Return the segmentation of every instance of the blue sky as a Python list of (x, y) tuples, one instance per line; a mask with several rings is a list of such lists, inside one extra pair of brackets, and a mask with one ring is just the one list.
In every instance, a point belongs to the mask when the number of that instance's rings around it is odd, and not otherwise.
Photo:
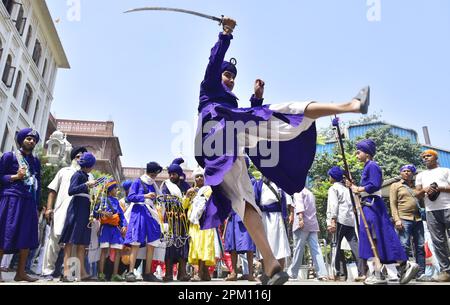
[[(227, 58), (234, 57), (238, 59), (238, 75), (234, 92), (240, 97), (241, 106), (248, 106), (254, 80), (259, 77), (266, 81), (265, 103), (312, 100), (341, 102), (352, 98), (362, 86), (369, 84), (372, 88), (372, 112), (382, 112), (382, 120), (418, 131), (422, 143), (422, 126), (429, 126), (432, 145), (450, 149), (450, 1), (446, 0), (380, 0), (380, 21), (368, 21), (367, 14), (374, 0), (278, 0), (230, 0), (226, 1), (204, 0), (141, 1), (135, 0), (80, 0), (80, 21), (70, 21), (66, 14), (71, 8), (67, 1), (46, 0), (54, 19), (60, 19), (56, 26), (72, 68), (59, 71), (56, 84), (52, 112), (59, 118), (94, 120), (114, 120), (115, 133), (120, 139), (123, 154), (122, 161), (123, 166), (143, 166), (151, 159), (168, 166), (178, 150), (172, 148), (181, 132), (172, 133), (173, 124), (178, 124), (186, 136), (194, 132), (199, 89), (210, 51), (221, 28), (212, 21), (188, 15), (164, 12), (122, 13), (126, 9), (145, 6), (163, 6), (185, 8), (219, 16), (223, 14), (235, 18), (238, 24)], [(318, 121), (318, 127), (329, 125), (331, 119), (323, 118)], [(190, 168), (195, 166), (193, 156), (185, 156)], [(347, 115), (343, 120), (358, 119), (358, 115)]]

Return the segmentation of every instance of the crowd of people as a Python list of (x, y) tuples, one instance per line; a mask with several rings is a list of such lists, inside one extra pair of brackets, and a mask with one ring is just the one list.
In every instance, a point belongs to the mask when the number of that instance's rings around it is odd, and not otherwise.
[[(195, 185), (188, 185), (181, 167), (182, 159), (176, 159), (168, 167), (169, 179), (158, 185), (155, 179), (163, 169), (157, 162), (148, 162), (145, 174), (133, 181), (94, 179), (91, 174), (96, 162), (95, 156), (82, 147), (74, 148), (71, 154), (72, 165), (60, 170), (48, 186), (41, 185), (40, 162), (32, 153), (40, 139), (38, 133), (30, 127), (19, 131), (16, 137), (18, 151), (4, 153), (0, 160), (0, 257), (3, 267), (8, 268), (8, 260), (18, 260), (15, 281), (32, 282), (38, 280), (28, 274), (32, 258), (39, 257), (36, 273), (50, 279), (58, 276), (62, 282), (87, 281), (121, 281), (134, 282), (141, 279), (148, 282), (193, 281), (210, 281), (218, 260), (229, 261), (227, 281), (247, 280), (260, 282), (265, 285), (280, 285), (291, 279), (296, 279), (303, 264), (305, 245), (309, 245), (316, 278), (322, 281), (342, 279), (344, 257), (340, 249), (345, 236), (357, 263), (358, 275), (353, 278), (368, 285), (387, 284), (387, 279), (396, 278), (403, 285), (414, 279), (426, 280), (424, 261), (424, 235), (430, 234), (429, 250), (434, 251), (440, 273), (436, 280), (449, 281), (450, 266), (447, 234), (450, 224), (450, 170), (439, 167), (435, 150), (424, 151), (422, 157), (428, 169), (417, 175), (415, 185), (412, 179), (416, 167), (408, 165), (401, 169), (402, 181), (392, 186), (390, 203), (395, 224), (391, 220), (381, 194), (382, 170), (374, 160), (377, 145), (368, 138), (357, 144), (357, 158), (364, 166), (360, 183), (356, 185), (339, 167), (332, 167), (328, 174), (333, 186), (329, 189), (327, 216), (328, 231), (333, 235), (332, 267), (327, 268), (319, 241), (319, 227), (314, 196), (305, 186), (307, 175), (314, 160), (317, 136), (315, 122), (318, 118), (344, 113), (367, 114), (370, 101), (370, 87), (365, 87), (351, 100), (342, 104), (303, 102), (263, 105), (264, 81), (256, 79), (250, 108), (238, 108), (238, 100), (232, 91), (237, 73), (236, 62), (223, 60), (232, 40), (236, 21), (225, 16), (222, 21), (223, 30), (212, 50), (200, 90), (198, 131), (195, 140), (197, 167), (193, 174)], [(278, 163), (268, 166), (259, 146), (263, 141), (278, 145)], [(50, 189), (47, 204), (40, 214), (47, 224), (46, 234), (39, 235), (39, 195), (43, 187)], [(238, 122), (245, 124), (253, 123), (254, 127), (230, 131), (227, 124)], [(256, 179), (248, 172), (250, 160), (262, 174), (262, 179)], [(428, 231), (423, 224), (421, 199), (425, 205)], [(241, 260), (242, 272), (240, 277), (237, 260)], [(125, 196), (117, 196), (121, 186)], [(293, 246), (289, 241), (288, 235), (293, 235)]]
[[(133, 181), (128, 180), (120, 183), (112, 178), (99, 182), (90, 173), (95, 166), (96, 158), (83, 147), (75, 147), (71, 153), (72, 165), (59, 170), (50, 184), (47, 205), (39, 212), (47, 230), (39, 232), (38, 204), (40, 184), (39, 160), (32, 155), (33, 146), (39, 141), (39, 135), (31, 129), (23, 129), (16, 137), (21, 149), (18, 153), (5, 153), (0, 160), (0, 171), (2, 186), (0, 197), (0, 250), (3, 272), (14, 265), (17, 256), (16, 281), (50, 280), (58, 276), (61, 282), (92, 281), (134, 282), (140, 280), (152, 282), (191, 281), (210, 281), (223, 261), (228, 269), (227, 281), (259, 281), (266, 285), (270, 279), (264, 272), (264, 259), (239, 215), (234, 210), (218, 228), (202, 229), (200, 223), (213, 190), (205, 184), (205, 171), (199, 166), (193, 171), (194, 185), (188, 185), (179, 157), (167, 169), (170, 177), (158, 186), (154, 180), (163, 169), (157, 162), (147, 163), (146, 174)], [(400, 170), (401, 180), (390, 187), (390, 217), (380, 192), (382, 181), (381, 169), (373, 159), (376, 149), (374, 142), (368, 139), (357, 144), (357, 158), (365, 164), (360, 186), (353, 185), (340, 167), (335, 166), (327, 172), (332, 185), (328, 192), (326, 228), (332, 237), (332, 265), (326, 266), (324, 258), (326, 254), (318, 241), (320, 232), (314, 194), (306, 188), (291, 196), (266, 177), (257, 180), (248, 172), (265, 234), (273, 255), (291, 279), (297, 279), (304, 261), (305, 245), (308, 244), (316, 278), (320, 281), (346, 280), (349, 276), (341, 246), (343, 239), (347, 240), (357, 267), (357, 275), (352, 279), (375, 285), (395, 281), (405, 284), (411, 280), (449, 282), (449, 251), (447, 238), (450, 198), (450, 169), (438, 167), (437, 153), (432, 150), (423, 151), (422, 158), (428, 169), (417, 174), (415, 165), (405, 165)], [(175, 198), (181, 212), (177, 217), (186, 217), (185, 225), (170, 226), (169, 215), (176, 210), (159, 205), (157, 198)], [(369, 231), (361, 220), (358, 229), (356, 220), (363, 218), (355, 211), (351, 198), (356, 195), (360, 198)], [(186, 237), (185, 242), (168, 244), (164, 237), (170, 231), (176, 237)], [(73, 256), (81, 263), (76, 273), (70, 266), (70, 260)], [(93, 190), (100, 187), (106, 195), (95, 200)], [(436, 262), (426, 266), (426, 252), (430, 252)], [(379, 259), (383, 267), (378, 269), (374, 258)], [(245, 158), (245, 167), (250, 168), (250, 158)], [(30, 276), (27, 272), (38, 274), (39, 278)], [(369, 238), (373, 240), (376, 251), (372, 248)], [(121, 188), (124, 196), (117, 196)]]

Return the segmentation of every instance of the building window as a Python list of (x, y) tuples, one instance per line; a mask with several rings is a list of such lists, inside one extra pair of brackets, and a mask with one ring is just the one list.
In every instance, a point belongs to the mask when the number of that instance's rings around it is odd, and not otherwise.
[(17, 98), (18, 90), (19, 90), (22, 78), (22, 72), (20, 71), (19, 70), (15, 85), (13, 93), (13, 95), (16, 99)]
[(1, 147), (0, 148), (1, 152), (5, 152), (5, 148), (7, 140), (9, 136), (9, 131), (8, 126), (5, 126), (5, 128), (2, 141), (1, 143)]
[(33, 26), (29, 25), (26, 39), (25, 44), (27, 48), (28, 48), (31, 41), (32, 36), (33, 32), (32, 27)]
[(45, 76), (47, 68), (48, 63), (47, 59), (45, 59), (42, 73), (42, 76), (45, 80)]
[(24, 11), (23, 6), (21, 3), (18, 15), (16, 20), (14, 21), (16, 25), (16, 28), (21, 36), (23, 35), (27, 18), (24, 17)]
[(39, 112), (40, 102), (41, 101), (37, 100), (36, 103), (35, 111), (33, 117), (33, 123), (36, 124), (36, 120), (38, 112)]
[(2, 78), (3, 83), (9, 88), (11, 88), (15, 73), (16, 69), (16, 68), (12, 66), (12, 59), (11, 55), (8, 55)]
[(0, 38), (0, 60), (1, 60), (3, 52), (3, 43)]
[(37, 39), (36, 41), (32, 57), (34, 62), (37, 64), (35, 65), (39, 67), (39, 63), (41, 58), (42, 52), (42, 48), (40, 43)]
[(25, 88), (24, 94), (23, 97), (21, 107), (26, 111), (24, 112), (28, 113), (30, 105), (30, 103), (32, 99), (33, 92), (29, 84), (27, 84)]
[(2, 0), (3, 3), (5, 7), (9, 14), (11, 14), (14, 6), (15, 2), (14, 0)]

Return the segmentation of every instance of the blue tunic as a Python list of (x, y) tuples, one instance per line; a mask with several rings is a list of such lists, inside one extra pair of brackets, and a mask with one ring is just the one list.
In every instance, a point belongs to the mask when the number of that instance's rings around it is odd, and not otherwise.
[[(396, 263), (398, 261), (406, 261), (407, 257), (388, 215), (384, 201), (380, 196), (372, 194), (381, 189), (382, 183), (382, 173), (381, 169), (377, 163), (370, 160), (365, 165), (362, 174), (360, 186), (365, 187), (365, 192), (371, 195), (362, 199), (363, 211), (373, 238), (376, 240), (376, 246), (382, 264)], [(359, 232), (359, 254), (361, 259), (368, 259), (374, 257), (362, 218), (361, 217)], [(368, 202), (371, 206), (365, 205), (364, 202)]]
[[(200, 90), (199, 120), (196, 138), (196, 160), (205, 170), (205, 184), (212, 186), (213, 192), (207, 203), (205, 211), (200, 221), (201, 228), (206, 229), (217, 227), (226, 219), (231, 212), (231, 202), (227, 196), (220, 187), (225, 175), (230, 171), (237, 158), (239, 148), (236, 143), (232, 145), (223, 145), (224, 149), (220, 154), (209, 155), (203, 149), (205, 142), (226, 142), (227, 137), (226, 133), (225, 122), (253, 122), (257, 123), (269, 121), (272, 116), (295, 127), (299, 126), (304, 118), (304, 114), (284, 114), (270, 110), (268, 105), (262, 105), (263, 99), (251, 98), (252, 108), (238, 108), (237, 98), (227, 87), (222, 84), (221, 75), (222, 75), (221, 66), (233, 35), (224, 35), (220, 33), (218, 41), (212, 49), (205, 75)], [(305, 187), (306, 177), (314, 159), (316, 142), (316, 130), (314, 122), (310, 128), (292, 140), (279, 142), (279, 161), (277, 166), (271, 167), (261, 167), (262, 155), (250, 156), (251, 160), (262, 173), (281, 188), (290, 194), (301, 191)], [(210, 127), (210, 121), (218, 123)], [(257, 150), (262, 151), (259, 147), (265, 143), (260, 143)], [(203, 130), (204, 126), (208, 126), (208, 130)]]
[[(119, 245), (124, 244), (124, 239), (121, 233), (121, 228), (128, 226), (125, 217), (123, 211), (117, 198), (111, 196), (107, 196), (109, 197), (103, 201), (103, 211), (107, 212), (111, 212), (113, 214), (118, 214), (120, 219), (119, 226), (114, 226), (107, 224), (102, 224), (100, 230), (99, 243), (109, 243), (110, 245), (117, 244)], [(97, 212), (93, 215), (97, 218), (100, 216)]]
[(23, 155), (28, 165), (30, 174), (35, 176), (37, 183), (37, 190), (21, 181), (10, 182), (11, 176), (17, 174), (19, 167), (16, 155), (12, 152), (8, 152), (3, 154), (0, 160), (0, 249), (4, 250), (4, 254), (11, 254), (16, 253), (22, 249), (34, 249), (38, 247), (38, 215), (37, 211), (40, 198), (40, 184), (41, 174), (40, 163), (38, 159), (31, 155)]
[(73, 196), (69, 205), (65, 222), (60, 241), (59, 243), (79, 245), (84, 245), (88, 246), (90, 244), (91, 230), (89, 226), (90, 208), (90, 198), (85, 196), (89, 194), (89, 189), (86, 183), (89, 179), (88, 174), (81, 170), (75, 172), (71, 178), (70, 184), (68, 192), (69, 196)]
[(147, 244), (155, 241), (161, 238), (161, 229), (159, 223), (152, 216), (146, 205), (143, 204), (145, 201), (144, 195), (151, 192), (156, 192), (155, 188), (151, 185), (146, 184), (139, 178), (135, 180), (130, 188), (129, 193), (127, 198), (129, 202), (135, 203), (132, 208), (130, 218), (124, 243), (125, 245), (129, 245), (132, 243), (139, 243), (142, 248)]
[[(177, 247), (174, 245), (166, 248), (165, 256), (165, 260), (169, 262), (174, 263), (178, 262), (178, 260), (187, 260), (189, 255), (189, 240), (185, 240), (185, 243), (179, 247)], [(179, 181), (182, 182), (178, 186), (182, 194), (184, 194), (189, 190), (190, 186), (186, 181)], [(164, 183), (164, 185), (161, 190), (163, 194), (167, 195), (171, 195), (170, 191)], [(180, 236), (185, 237), (188, 235), (184, 227), (182, 225), (180, 228)], [(178, 226), (178, 224), (172, 223), (172, 227)], [(176, 238), (179, 236), (173, 236)]]

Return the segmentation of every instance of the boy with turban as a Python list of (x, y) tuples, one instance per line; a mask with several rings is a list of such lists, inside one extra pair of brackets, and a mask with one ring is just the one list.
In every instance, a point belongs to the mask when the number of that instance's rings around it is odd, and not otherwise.
[(70, 273), (69, 266), (69, 260), (72, 254), (72, 247), (76, 246), (76, 256), (80, 264), (80, 278), (76, 280), (87, 281), (92, 278), (87, 274), (84, 266), (85, 250), (89, 246), (91, 237), (91, 230), (89, 225), (90, 209), (91, 205), (89, 191), (97, 182), (89, 179), (89, 174), (93, 169), (96, 162), (95, 156), (90, 152), (84, 152), (78, 161), (80, 168), (71, 178), (70, 185), (68, 191), (68, 196), (73, 196), (69, 205), (65, 222), (64, 227), (61, 234), (60, 243), (64, 245), (64, 275), (62, 279), (63, 282), (73, 282), (73, 278)]
[[(370, 234), (374, 242), (380, 260), (382, 264), (387, 264), (400, 263), (400, 284), (407, 284), (417, 273), (419, 268), (417, 264), (409, 261), (397, 235), (389, 216), (384, 202), (381, 196), (382, 178), (382, 171), (378, 164), (373, 159), (376, 153), (376, 145), (374, 141), (370, 139), (364, 139), (356, 144), (357, 151), (356, 155), (359, 161), (365, 164), (361, 177), (360, 186), (353, 185), (350, 181), (348, 184), (354, 193), (361, 195), (361, 201), (362, 209), (368, 224)], [(359, 257), (366, 260), (370, 260), (375, 257), (370, 244), (368, 234), (361, 216), (359, 232)], [(374, 265), (368, 264), (371, 275), (363, 282), (368, 285), (387, 284), (386, 280), (379, 269), (374, 273)]]
[(156, 209), (154, 205), (154, 201), (161, 192), (155, 180), (158, 174), (162, 172), (162, 167), (156, 162), (149, 162), (146, 169), (146, 173), (134, 181), (130, 188), (127, 199), (131, 203), (125, 214), (128, 225), (127, 232), (125, 238), (124, 244), (131, 247), (129, 270), (125, 277), (126, 282), (136, 282), (136, 277), (134, 271), (139, 248), (145, 247), (145, 256), (146, 262), (143, 280), (149, 282), (161, 282), (151, 271), (152, 263), (155, 247), (160, 246), (161, 230), (160, 224), (158, 220)]

